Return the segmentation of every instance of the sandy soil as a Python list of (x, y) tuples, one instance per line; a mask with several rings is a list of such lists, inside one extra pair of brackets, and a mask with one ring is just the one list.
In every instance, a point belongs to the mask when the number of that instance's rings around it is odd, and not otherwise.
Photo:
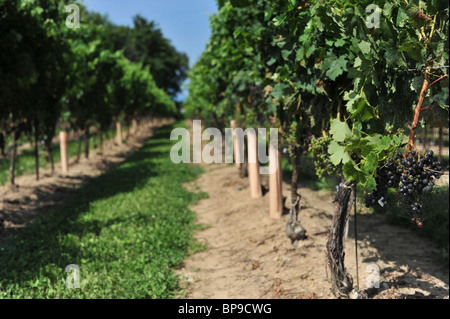
[[(69, 173), (61, 175), (61, 163), (55, 163), (55, 173), (52, 177), (50, 169), (40, 169), (41, 180), (37, 182), (34, 175), (21, 176), (16, 178), (16, 182), (19, 187), (13, 190), (9, 185), (0, 186), (0, 243), (9, 235), (23, 228), (39, 214), (45, 214), (48, 209), (62, 201), (72, 194), (87, 181), (97, 176), (125, 160), (131, 154), (140, 148), (146, 140), (152, 136), (154, 129), (173, 121), (168, 119), (156, 119), (152, 121), (145, 121), (141, 123), (136, 133), (129, 136), (126, 144), (117, 145), (113, 139), (104, 142), (103, 153), (96, 149), (90, 151), (89, 159), (85, 159), (83, 153), (79, 162), (74, 159), (69, 159)], [(122, 136), (126, 138), (126, 133)]]
[[(269, 219), (269, 196), (251, 200), (248, 180), (240, 178), (236, 167), (223, 164), (203, 165), (207, 172), (185, 187), (192, 191), (206, 191), (210, 196), (190, 208), (198, 214), (197, 223), (206, 226), (195, 235), (200, 242), (207, 244), (207, 249), (189, 257), (178, 271), (186, 291), (186, 298), (234, 299), (261, 298), (334, 298), (330, 291), (325, 264), (325, 245), (331, 222), (333, 210), (333, 195), (329, 192), (312, 190), (305, 187), (298, 188), (302, 198), (299, 219), (307, 231), (308, 238), (294, 247), (286, 236), (285, 227), (289, 214), (284, 214), (280, 220)], [(367, 290), (371, 298), (449, 298), (449, 272), (438, 259), (439, 250), (430, 241), (418, 236), (416, 231), (388, 224), (383, 216), (372, 214), (359, 207), (361, 214), (357, 216), (359, 281), (360, 290), (366, 290), (366, 280), (372, 276), (368, 267), (378, 267), (380, 271), (380, 288)], [(356, 284), (356, 271), (353, 215), (350, 220), (345, 263)], [(283, 182), (283, 196), (290, 198), (290, 185)], [(263, 189), (268, 189), (268, 177), (262, 176)]]

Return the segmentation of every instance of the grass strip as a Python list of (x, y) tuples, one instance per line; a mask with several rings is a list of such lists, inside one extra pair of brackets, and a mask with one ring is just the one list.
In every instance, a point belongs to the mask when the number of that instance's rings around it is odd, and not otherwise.
[[(191, 193), (182, 187), (182, 183), (191, 180), (201, 173), (201, 168), (171, 163), (169, 155), (173, 142), (168, 139), (173, 126), (166, 126), (158, 130), (142, 148), (120, 165), (86, 184), (76, 194), (44, 216), (38, 218), (19, 233), (12, 235), (0, 248), (0, 298), (175, 298), (179, 292), (178, 278), (173, 270), (190, 250), (198, 248), (193, 236), (196, 227), (194, 223), (195, 215), (187, 206), (206, 195)], [(80, 272), (80, 289), (70, 289), (66, 287), (66, 278), (70, 275), (64, 271), (69, 264), (78, 265)]]

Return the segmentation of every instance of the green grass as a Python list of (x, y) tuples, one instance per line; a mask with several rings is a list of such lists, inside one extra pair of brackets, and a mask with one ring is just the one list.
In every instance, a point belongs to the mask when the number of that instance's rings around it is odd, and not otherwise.
[[(174, 298), (179, 292), (178, 278), (173, 270), (189, 252), (204, 248), (194, 240), (193, 233), (197, 227), (194, 223), (195, 214), (186, 207), (200, 198), (205, 197), (205, 193), (193, 194), (182, 188), (182, 183), (193, 179), (201, 172), (200, 168), (170, 162), (169, 156), (172, 143), (169, 138), (172, 125), (158, 130), (153, 138), (123, 163), (85, 185), (72, 197), (46, 215), (40, 217), (20, 232), (9, 237), (7, 242), (0, 246), (0, 297), (7, 298)], [(80, 289), (68, 289), (64, 283), (68, 275), (64, 270), (68, 264), (76, 264), (80, 269)]]
[[(24, 175), (33, 174), (35, 171), (35, 165), (34, 148), (30, 148), (22, 150), (21, 154), (16, 159), (16, 165), (15, 176), (18, 177)], [(9, 176), (10, 158), (8, 157), (0, 160), (0, 185), (3, 185), (9, 182)], [(50, 166), (50, 162), (46, 159), (47, 153), (41, 146), (39, 152), (39, 168), (46, 168)], [(68, 155), (70, 159), (76, 156), (78, 148), (78, 140), (68, 141)], [(52, 153), (55, 164), (61, 161), (59, 144), (54, 144), (52, 148)], [(99, 141), (98, 135), (92, 135), (89, 142), (90, 148), (91, 151), (99, 146)], [(109, 138), (116, 132), (110, 129), (107, 134)], [(81, 156), (84, 156), (83, 152), (84, 148), (84, 143), (82, 140), (81, 152), (82, 152)], [(123, 127), (123, 132), (125, 133), (127, 128)]]

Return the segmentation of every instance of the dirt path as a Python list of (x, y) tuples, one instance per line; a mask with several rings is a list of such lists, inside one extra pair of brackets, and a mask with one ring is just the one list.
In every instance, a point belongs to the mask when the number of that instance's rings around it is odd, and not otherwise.
[[(307, 230), (308, 238), (294, 247), (284, 233), (288, 215), (283, 215), (281, 220), (269, 219), (269, 198), (251, 199), (247, 179), (240, 179), (234, 166), (216, 164), (204, 166), (207, 172), (186, 187), (193, 191), (206, 191), (210, 198), (202, 200), (192, 208), (198, 215), (198, 223), (209, 227), (195, 234), (199, 241), (208, 245), (206, 250), (195, 254), (188, 258), (179, 272), (188, 298), (232, 299), (255, 298), (335, 298), (330, 292), (325, 266), (325, 245), (333, 212), (332, 195), (328, 192), (301, 187), (299, 191), (302, 196), (300, 221)], [(425, 296), (439, 298), (449, 298), (448, 271), (437, 259), (437, 248), (429, 241), (418, 236), (414, 231), (388, 224), (383, 216), (365, 213), (358, 216), (359, 281), (361, 289), (366, 289), (365, 279), (371, 274), (366, 273), (366, 267), (375, 264), (380, 270), (380, 288), (373, 291), (371, 298), (397, 298)], [(353, 223), (351, 218), (346, 249), (346, 266), (356, 285), (356, 271)], [(289, 199), (290, 186), (283, 182), (283, 195)], [(263, 175), (262, 184), (268, 190), (268, 178)]]
[(155, 121), (142, 123), (135, 134), (129, 136), (126, 144), (116, 145), (113, 139), (104, 142), (103, 152), (101, 155), (98, 149), (90, 151), (89, 159), (82, 158), (77, 163), (73, 157), (69, 162), (69, 172), (65, 175), (61, 175), (61, 163), (55, 163), (55, 176), (50, 176), (51, 169), (41, 169), (41, 180), (36, 182), (35, 175), (28, 175), (17, 177), (16, 182), (19, 187), (13, 191), (8, 185), (0, 186), (0, 243), (9, 235), (23, 228), (39, 214), (44, 214), (53, 206), (61, 202), (73, 193), (87, 181), (97, 176), (125, 160), (130, 155), (141, 147), (146, 140), (152, 136), (154, 129), (173, 121), (166, 119), (153, 120)]

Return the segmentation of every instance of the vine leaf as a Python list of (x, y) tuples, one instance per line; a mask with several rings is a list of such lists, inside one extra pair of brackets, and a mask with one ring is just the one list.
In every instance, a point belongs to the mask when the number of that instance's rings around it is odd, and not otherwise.
[(361, 41), (358, 45), (358, 46), (363, 54), (365, 55), (370, 53), (371, 48), (371, 44), (369, 42), (365, 41)]
[(388, 137), (380, 135), (381, 134), (374, 134), (373, 136), (369, 136), (365, 138), (370, 144), (373, 148), (373, 151), (378, 152), (378, 153), (388, 149), (390, 147), (390, 143), (391, 141)]
[(349, 161), (343, 165), (343, 174), (347, 181), (358, 181), (363, 185), (364, 185), (368, 182), (367, 177), (365, 173), (359, 169), (357, 165), (352, 161)]
[(346, 105), (347, 110), (351, 115), (351, 119), (358, 119), (362, 122), (366, 122), (375, 117), (375, 114), (373, 109), (368, 102), (367, 99), (362, 96), (354, 91), (347, 92), (344, 97), (344, 100), (348, 100), (348, 103)]
[(378, 157), (376, 153), (372, 152), (366, 158), (364, 162), (364, 169), (366, 172), (375, 171), (379, 161)]
[(334, 43), (335, 46), (337, 47), (341, 47), (345, 45), (346, 43), (347, 42), (343, 39), (341, 38), (337, 40)]
[(344, 55), (338, 58), (340, 59), (335, 60), (332, 65), (330, 69), (328, 70), (326, 74), (330, 79), (334, 81), (335, 79), (345, 71), (347, 71), (347, 66), (346, 68), (347, 61)]
[(343, 142), (346, 138), (351, 136), (353, 134), (352, 133), (349, 127), (346, 122), (342, 122), (338, 119), (334, 119), (331, 121), (330, 132), (330, 133), (335, 141), (338, 142)]
[(423, 56), (422, 51), (423, 47), (420, 43), (412, 41), (408, 41), (399, 47), (398, 50), (400, 52), (404, 52), (411, 58), (417, 61), (421, 61)]
[(348, 153), (348, 152), (345, 151), (345, 147), (341, 145), (340, 145), (335, 141), (331, 141), (328, 147), (328, 152), (330, 155), (330, 161), (336, 166), (340, 164), (341, 162), (344, 164), (350, 161), (351, 159)]

